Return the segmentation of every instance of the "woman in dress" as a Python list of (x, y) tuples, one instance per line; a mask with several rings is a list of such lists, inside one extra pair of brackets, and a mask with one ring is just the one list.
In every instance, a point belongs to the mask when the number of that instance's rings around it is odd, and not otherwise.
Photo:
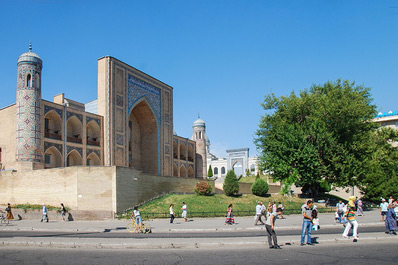
[(360, 198), (357, 202), (357, 216), (363, 216), (363, 210), (362, 206), (363, 208), (363, 203), (361, 199)]
[(232, 209), (232, 205), (231, 203), (228, 207), (228, 210), (226, 219), (225, 224), (229, 224), (230, 225), (234, 224), (234, 221)]
[(385, 225), (388, 233), (391, 234), (396, 235), (395, 229), (396, 230), (398, 229), (397, 224), (395, 210), (394, 212), (395, 204), (393, 203), (391, 204), (389, 204), (388, 209), (385, 220)]
[(13, 216), (10, 204), (9, 202), (6, 209), (5, 208), (6, 214), (7, 224), (9, 224), (9, 221), (14, 219), (14, 216)]

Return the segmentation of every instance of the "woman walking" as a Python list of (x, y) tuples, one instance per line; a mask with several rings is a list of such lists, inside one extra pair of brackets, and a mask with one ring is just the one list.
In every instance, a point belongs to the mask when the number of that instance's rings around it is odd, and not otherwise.
[(230, 225), (234, 224), (234, 221), (232, 209), (232, 205), (231, 203), (228, 207), (228, 210), (226, 219), (225, 224), (229, 224)]
[(360, 198), (357, 202), (357, 216), (363, 216), (363, 210), (362, 206), (363, 208), (363, 203), (361, 199)]
[(174, 207), (174, 204), (170, 204), (169, 210), (170, 214), (170, 223), (173, 223), (174, 218), (175, 220), (175, 215), (173, 207)]
[(63, 203), (61, 203), (61, 208), (60, 209), (61, 211), (62, 221), (65, 221), (65, 217), (66, 213), (67, 212), (65, 207)]
[(388, 206), (388, 209), (385, 220), (385, 224), (387, 231), (386, 233), (396, 235), (395, 229), (396, 230), (398, 229), (397, 226), (396, 215), (394, 209), (396, 207), (394, 203), (393, 203)]
[(347, 222), (343, 235), (344, 238), (348, 238), (348, 234), (352, 226), (353, 228), (353, 232), (354, 242), (357, 242), (358, 238), (357, 233), (358, 227), (358, 223), (355, 218), (355, 206), (354, 201), (356, 200), (356, 196), (352, 196), (349, 198), (349, 202), (347, 208), (347, 212), (345, 213), (345, 217), (346, 217), (348, 222)]
[(9, 224), (9, 221), (14, 219), (14, 216), (13, 216), (10, 204), (9, 202), (6, 209), (5, 208), (6, 214), (7, 224)]

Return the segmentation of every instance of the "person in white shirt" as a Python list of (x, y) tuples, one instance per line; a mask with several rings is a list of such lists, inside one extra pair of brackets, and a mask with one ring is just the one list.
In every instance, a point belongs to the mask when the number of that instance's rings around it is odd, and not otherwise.
[(181, 209), (182, 211), (182, 218), (183, 216), (185, 223), (187, 220), (187, 206), (185, 202), (182, 203), (183, 205)]
[[(275, 227), (274, 227), (276, 219), (281, 219), (282, 214), (283, 210), (281, 208), (277, 208), (276, 212), (273, 211), (272, 207), (270, 207), (267, 212), (266, 221), (265, 225), (267, 233), (269, 246), (270, 249), (280, 249), (280, 247), (277, 243), (277, 239), (275, 231)], [(275, 244), (272, 244), (272, 240), (273, 242)]]
[(256, 206), (256, 219), (254, 225), (256, 226), (259, 221), (260, 221), (261, 224), (264, 225), (264, 223), (261, 219), (262, 214), (263, 215), (265, 208), (262, 203), (262, 202), (259, 201), (257, 205)]
[(135, 232), (138, 233), (138, 227), (141, 233), (142, 231), (142, 219), (140, 215), (140, 211), (139, 211), (137, 206), (135, 207), (134, 208), (133, 213), (133, 217), (137, 218), (136, 219), (136, 227)]
[(173, 223), (174, 218), (175, 220), (175, 215), (173, 207), (174, 207), (174, 204), (170, 204), (169, 213), (170, 211), (170, 223)]
[(383, 223), (388, 210), (388, 205), (389, 205), (383, 197), (381, 204), (380, 205), (380, 210), (382, 218)]

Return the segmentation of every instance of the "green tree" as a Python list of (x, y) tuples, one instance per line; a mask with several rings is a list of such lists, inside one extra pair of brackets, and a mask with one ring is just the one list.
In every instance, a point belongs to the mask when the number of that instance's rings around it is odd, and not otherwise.
[(375, 132), (373, 135), (371, 159), (368, 165), (367, 170), (368, 174), (364, 179), (360, 187), (363, 192), (366, 199), (373, 201), (379, 201), (380, 197), (387, 198), (390, 196), (398, 197), (398, 147), (394, 144), (390, 144), (398, 141), (398, 131), (391, 128), (384, 127)]
[(224, 193), (228, 196), (236, 196), (239, 192), (239, 185), (237, 177), (233, 170), (229, 170), (225, 178), (223, 186)]
[(252, 193), (255, 195), (264, 197), (265, 196), (266, 196), (269, 189), (269, 187), (268, 183), (264, 180), (259, 178), (260, 179), (256, 179), (256, 181), (252, 184), (251, 189)]
[(208, 171), (208, 178), (212, 178), (213, 176), (213, 172), (212, 167), (210, 164)]
[(298, 96), (293, 92), (288, 96), (277, 97), (273, 94), (267, 95), (262, 105), (267, 112), (262, 118), (256, 136), (255, 142), (261, 153), (259, 158), (261, 171), (266, 169), (273, 173), (273, 178), (282, 182), (286, 187), (290, 187), (293, 183), (297, 186), (310, 191), (316, 197), (322, 181), (338, 187), (344, 187), (358, 185), (366, 175), (366, 169), (365, 165), (369, 160), (370, 155), (369, 148), (371, 137), (377, 126), (372, 120), (376, 115), (376, 106), (371, 104), (370, 89), (362, 86), (358, 86), (348, 81), (337, 80), (336, 82), (329, 82), (323, 85), (314, 85), (310, 88), (300, 92)]

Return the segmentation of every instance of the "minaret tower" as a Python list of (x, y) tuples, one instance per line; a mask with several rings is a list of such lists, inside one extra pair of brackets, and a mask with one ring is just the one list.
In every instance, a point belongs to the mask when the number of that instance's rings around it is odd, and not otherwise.
[(42, 133), (41, 129), (42, 125), (41, 110), (41, 88), (42, 66), (42, 60), (38, 55), (32, 52), (32, 46), (30, 43), (28, 52), (22, 54), (18, 59), (17, 93), (16, 94), (16, 126), (16, 160), (19, 166), (19, 169), (23, 170), (43, 168), (42, 141)]
[(205, 123), (201, 118), (200, 120), (200, 115), (198, 115), (198, 120), (194, 121), (193, 126), (192, 125), (193, 131), (192, 140), (196, 141), (196, 177), (206, 179), (207, 177), (207, 156), (206, 143), (207, 145), (206, 139), (207, 141), (206, 132), (206, 127)]

